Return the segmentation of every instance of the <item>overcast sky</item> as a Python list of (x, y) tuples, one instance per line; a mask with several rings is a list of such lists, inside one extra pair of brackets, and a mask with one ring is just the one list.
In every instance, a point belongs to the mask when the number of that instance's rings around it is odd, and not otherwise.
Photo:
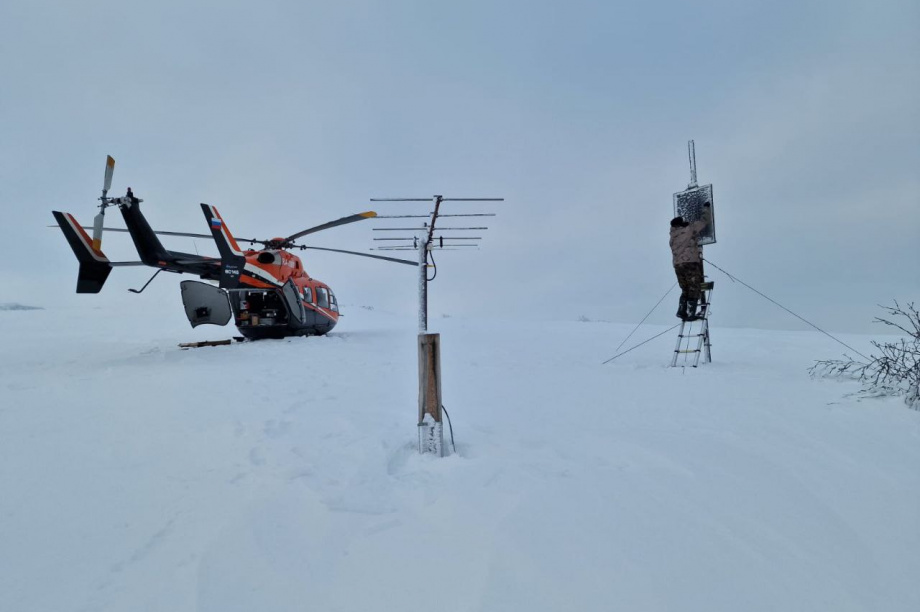
[[(480, 250), (439, 254), (439, 277), (431, 286), (432, 318), (444, 313), (638, 322), (675, 281), (667, 241), (673, 194), (688, 184), (687, 140), (695, 139), (700, 184), (713, 183), (718, 243), (706, 248), (706, 258), (828, 330), (882, 331), (869, 323), (891, 299), (920, 301), (920, 4), (916, 0), (759, 2), (413, 1), (150, 2), (5, 0), (0, 7), (0, 195), (5, 230), (0, 272), (0, 302), (123, 307), (157, 300), (179, 309), (178, 276), (161, 277), (140, 297), (124, 290), (144, 284), (152, 269), (116, 269), (100, 296), (75, 296), (76, 261), (59, 230), (49, 229), (52, 209), (68, 211), (91, 224), (108, 153), (117, 159), (113, 192), (132, 185), (154, 229), (207, 232), (198, 202), (215, 204), (237, 236), (265, 238), (291, 233), (350, 213), (373, 209), (382, 215), (424, 211), (422, 206), (369, 203), (372, 196), (504, 196), (506, 202), (490, 207), (455, 204), (456, 211), (494, 212)], [(415, 316), (416, 284), (413, 268), (315, 251), (304, 258), (308, 272), (333, 286), (344, 306), (372, 305)], [(712, 325), (803, 329), (797, 320), (710, 267), (716, 286)], [(307, 244), (358, 250), (369, 248), (383, 223), (368, 221), (318, 234)], [(102, 247), (112, 259), (137, 259), (127, 235), (108, 234)], [(164, 240), (169, 249), (215, 254), (208, 241)], [(655, 317), (673, 323), (676, 289)], [(110, 209), (107, 222), (123, 227), (119, 214)]]

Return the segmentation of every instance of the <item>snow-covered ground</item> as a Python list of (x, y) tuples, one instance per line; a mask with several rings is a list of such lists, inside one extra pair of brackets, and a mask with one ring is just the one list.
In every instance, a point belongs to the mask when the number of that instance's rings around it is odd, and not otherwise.
[[(713, 320), (714, 363), (695, 369), (668, 369), (675, 331), (603, 366), (632, 326), (609, 323), (432, 318), (432, 331), (442, 332), (443, 392), (457, 440), (457, 454), (441, 459), (416, 454), (417, 366), (414, 312), (394, 315), (352, 306), (330, 337), (258, 342), (182, 351), (178, 342), (231, 337), (233, 328), (188, 328), (180, 314), (164, 316), (107, 309), (101, 300), (97, 309), (0, 311), (0, 610), (14, 612), (123, 611), (203, 612), (317, 610), (561, 611), (920, 611), (920, 415), (896, 399), (857, 400), (854, 384), (809, 379), (806, 370), (813, 360), (841, 355), (841, 347), (818, 333), (723, 329)], [(869, 337), (844, 336), (845, 342), (865, 351)], [(663, 329), (650, 326), (636, 333), (638, 342)]]

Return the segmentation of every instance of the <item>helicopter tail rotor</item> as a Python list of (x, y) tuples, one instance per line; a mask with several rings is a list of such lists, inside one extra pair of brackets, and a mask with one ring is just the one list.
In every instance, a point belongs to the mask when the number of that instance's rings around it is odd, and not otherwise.
[(107, 156), (105, 173), (99, 213), (94, 217), (92, 244), (93, 249), (101, 249), (101, 242), (102, 238), (105, 209), (110, 204), (107, 194), (111, 186), (115, 164), (115, 160), (111, 155)]
[(101, 249), (101, 241), (103, 229), (104, 217), (104, 210), (101, 211), (94, 217), (92, 245), (94, 249)]
[(107, 157), (105, 174), (104, 179), (103, 194), (104, 198), (111, 187), (111, 185), (115, 164), (114, 158), (109, 155)]

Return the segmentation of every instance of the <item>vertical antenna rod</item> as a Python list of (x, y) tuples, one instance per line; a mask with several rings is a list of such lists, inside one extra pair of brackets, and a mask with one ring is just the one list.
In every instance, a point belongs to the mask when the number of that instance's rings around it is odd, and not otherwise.
[(693, 140), (688, 140), (688, 154), (690, 166), (691, 181), (688, 188), (694, 188), (698, 186), (697, 181), (697, 174), (695, 154), (695, 144)]

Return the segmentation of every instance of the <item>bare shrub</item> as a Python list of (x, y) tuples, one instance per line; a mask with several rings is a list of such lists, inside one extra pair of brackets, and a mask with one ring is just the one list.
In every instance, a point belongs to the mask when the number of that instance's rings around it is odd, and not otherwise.
[(878, 350), (869, 357), (867, 362), (855, 360), (847, 355), (841, 360), (820, 360), (808, 370), (812, 376), (854, 379), (863, 385), (862, 394), (871, 396), (903, 395), (908, 406), (920, 410), (920, 312), (912, 302), (903, 307), (895, 300), (893, 307), (881, 306), (886, 312), (886, 317), (877, 317), (874, 321), (902, 331), (907, 336), (892, 342), (872, 341), (872, 345)]

